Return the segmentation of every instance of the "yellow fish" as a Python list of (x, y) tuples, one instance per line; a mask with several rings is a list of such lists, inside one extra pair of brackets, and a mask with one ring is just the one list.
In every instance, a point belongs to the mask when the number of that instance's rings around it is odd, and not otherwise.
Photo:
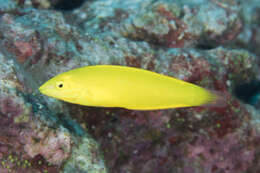
[(88, 66), (79, 68), (57, 75), (42, 85), (39, 90), (42, 94), (72, 103), (89, 106), (108, 107), (118, 107), (136, 110), (151, 110), (197, 106), (208, 104), (216, 103), (218, 99), (217, 95), (205, 89), (193, 84), (167, 76), (153, 72), (141, 69), (130, 67), (111, 65), (97, 65), (95, 66)]

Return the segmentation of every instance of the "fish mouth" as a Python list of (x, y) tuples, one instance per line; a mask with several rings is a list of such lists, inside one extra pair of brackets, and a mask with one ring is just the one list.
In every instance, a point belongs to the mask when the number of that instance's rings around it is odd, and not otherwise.
[(47, 90), (44, 86), (39, 87), (38, 89), (40, 93), (45, 94)]
[(43, 84), (43, 85), (38, 88), (38, 89), (40, 92), (41, 93), (45, 95), (49, 92), (47, 91), (51, 91), (49, 90), (53, 89), (53, 86)]

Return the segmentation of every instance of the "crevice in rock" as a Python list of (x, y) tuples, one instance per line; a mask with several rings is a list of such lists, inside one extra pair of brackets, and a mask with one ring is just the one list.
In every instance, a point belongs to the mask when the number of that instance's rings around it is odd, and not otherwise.
[(64, 11), (71, 11), (75, 9), (80, 7), (86, 0), (72, 0), (74, 1), (70, 0), (57, 0), (59, 1), (55, 0), (57, 1), (53, 3), (53, 5), (54, 9)]
[(260, 94), (260, 81), (255, 80), (248, 83), (246, 83), (236, 86), (234, 90), (234, 94), (240, 99), (246, 103), (250, 104), (255, 106), (259, 101), (260, 103), (260, 96), (258, 98), (258, 94), (259, 96)]

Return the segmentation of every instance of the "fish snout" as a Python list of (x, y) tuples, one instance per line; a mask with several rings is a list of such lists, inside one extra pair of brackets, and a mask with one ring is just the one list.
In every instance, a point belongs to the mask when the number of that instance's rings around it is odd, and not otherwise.
[(49, 91), (53, 90), (54, 88), (54, 86), (45, 84), (43, 84), (43, 85), (38, 88), (40, 89), (38, 89), (41, 93), (46, 95), (48, 92)]

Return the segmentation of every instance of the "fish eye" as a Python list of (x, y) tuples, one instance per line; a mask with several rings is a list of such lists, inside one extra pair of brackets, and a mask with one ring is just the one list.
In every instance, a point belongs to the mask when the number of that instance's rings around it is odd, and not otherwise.
[(57, 87), (62, 88), (63, 86), (63, 84), (59, 84), (59, 86)]
[(59, 89), (62, 89), (64, 87), (64, 83), (61, 81), (60, 81), (56, 83), (56, 87)]

